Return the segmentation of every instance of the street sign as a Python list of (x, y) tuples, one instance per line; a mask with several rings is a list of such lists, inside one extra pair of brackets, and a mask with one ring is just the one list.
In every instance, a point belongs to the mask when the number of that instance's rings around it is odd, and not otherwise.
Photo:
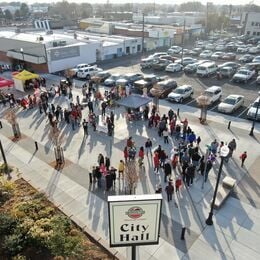
[(109, 224), (110, 238), (110, 246), (113, 247), (124, 246), (147, 245), (158, 244), (159, 242), (160, 221), (161, 217), (162, 195), (160, 194), (152, 194), (150, 195), (137, 195), (115, 196), (109, 196), (108, 199)]

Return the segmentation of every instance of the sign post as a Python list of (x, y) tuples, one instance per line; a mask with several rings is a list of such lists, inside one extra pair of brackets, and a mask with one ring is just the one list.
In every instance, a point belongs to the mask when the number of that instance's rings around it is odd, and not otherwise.
[(159, 243), (159, 237), (161, 216), (162, 198), (162, 194), (151, 194), (147, 195), (136, 195), (114, 196), (108, 196), (109, 229), (110, 237), (110, 247), (115, 247), (132, 246), (132, 260), (136, 260), (136, 246), (145, 245), (153, 245)]

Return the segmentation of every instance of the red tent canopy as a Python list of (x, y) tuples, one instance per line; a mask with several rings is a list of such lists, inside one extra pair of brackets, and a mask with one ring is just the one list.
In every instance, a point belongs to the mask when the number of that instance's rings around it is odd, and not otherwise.
[(0, 77), (0, 88), (9, 87), (13, 86), (14, 83), (13, 80), (11, 80)]

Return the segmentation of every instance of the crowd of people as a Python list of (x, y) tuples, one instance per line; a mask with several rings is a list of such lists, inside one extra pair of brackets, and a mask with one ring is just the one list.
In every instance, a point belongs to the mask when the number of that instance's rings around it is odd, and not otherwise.
[[(144, 167), (145, 156), (152, 158), (153, 170), (148, 173), (158, 175), (164, 174), (163, 179), (166, 184), (165, 190), (169, 202), (171, 200), (175, 190), (178, 195), (183, 182), (188, 189), (194, 184), (194, 180), (202, 175), (204, 183), (208, 181), (208, 176), (216, 163), (219, 156), (221, 147), (225, 145), (224, 141), (213, 140), (207, 149), (206, 153), (200, 148), (201, 138), (192, 129), (187, 118), (181, 120), (173, 109), (169, 109), (167, 114), (160, 115), (155, 104), (150, 110), (150, 106), (145, 106), (141, 114), (143, 121), (151, 131), (156, 130), (158, 134), (158, 138), (162, 138), (163, 145), (154, 146), (152, 140), (148, 137), (144, 144), (136, 143), (131, 136), (126, 140), (126, 144), (122, 152), (122, 158), (119, 158), (119, 163), (117, 169), (110, 165), (110, 159), (100, 154), (98, 157), (98, 165), (93, 167), (93, 170), (89, 173), (90, 183), (97, 183), (98, 188), (102, 186), (102, 176), (106, 181), (105, 189), (108, 191), (116, 185), (116, 179), (125, 179), (125, 169), (129, 161), (137, 160), (139, 167)], [(46, 87), (46, 80), (41, 80), (34, 86), (35, 92), (33, 95), (28, 95), (26, 102), (21, 100), (19, 104), (25, 109), (29, 109), (38, 108), (40, 114), (46, 115), (51, 127), (59, 125), (71, 125), (71, 129), (74, 130), (82, 126), (85, 139), (89, 134), (89, 125), (92, 125), (93, 131), (96, 131), (100, 116), (107, 126), (108, 134), (112, 136), (115, 122), (113, 110), (108, 116), (107, 107), (111, 106), (111, 98), (116, 94), (112, 91), (103, 94), (90, 82), (86, 82), (82, 87), (82, 99), (78, 94), (74, 100), (73, 98), (71, 82), (64, 82), (58, 86), (52, 85), (52, 90), (54, 90), (54, 96), (47, 91), (39, 91), (39, 87)], [(60, 97), (61, 95), (66, 96), (68, 103), (67, 108), (60, 105), (55, 106), (52, 100), (53, 96)], [(233, 139), (227, 145), (229, 149), (229, 154), (225, 159), (226, 163), (232, 156), (237, 147), (235, 139)], [(8, 100), (10, 107), (15, 106), (17, 101), (13, 95), (9, 95)], [(83, 103), (85, 103), (88, 109), (88, 117), (83, 118), (82, 111), (84, 107)], [(240, 157), (242, 168), (247, 157), (246, 150)], [(155, 192), (162, 193), (162, 183), (157, 183)], [(170, 149), (170, 153), (165, 152)]]

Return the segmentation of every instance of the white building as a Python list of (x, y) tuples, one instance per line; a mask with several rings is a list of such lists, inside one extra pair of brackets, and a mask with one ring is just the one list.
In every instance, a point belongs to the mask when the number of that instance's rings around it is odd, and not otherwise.
[(24, 64), (26, 68), (33, 70), (37, 72), (51, 73), (68, 69), (73, 67), (81, 63), (87, 63), (91, 64), (105, 60), (127, 55), (135, 54), (142, 51), (142, 41), (140, 37), (110, 36), (71, 31), (65, 32), (60, 30), (51, 32), (41, 31), (22, 32), (18, 33), (14, 31), (0, 31), (0, 61), (15, 65)]
[(244, 34), (251, 36), (260, 36), (260, 13), (258, 12), (245, 12), (242, 14), (241, 21), (241, 25), (244, 29)]

